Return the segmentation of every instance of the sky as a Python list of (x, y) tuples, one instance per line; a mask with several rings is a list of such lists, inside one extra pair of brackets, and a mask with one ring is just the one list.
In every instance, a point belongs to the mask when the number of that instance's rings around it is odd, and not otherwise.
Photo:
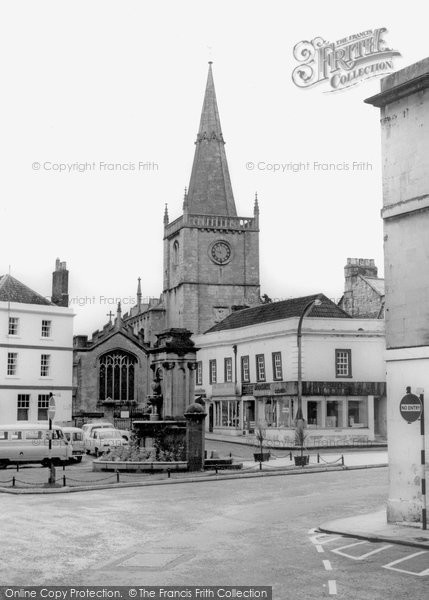
[[(339, 300), (344, 288), (344, 266), (348, 257), (373, 258), (383, 275), (382, 186), (379, 110), (362, 100), (379, 92), (379, 78), (372, 78), (333, 94), (326, 83), (305, 89), (295, 86), (291, 74), (298, 64), (292, 52), (297, 43), (319, 37), (331, 42), (374, 28), (386, 27), (385, 42), (402, 55), (394, 58), (394, 71), (427, 57), (427, 23), (412, 16), (420, 13), (420, 4), (411, 0), (405, 6), (364, 0), (346, 10), (343, 2), (322, 3), (310, 0), (305, 5), (277, 0), (256, 1), (130, 0), (16, 0), (2, 3), (0, 10), (0, 37), (2, 94), (1, 131), (0, 275), (8, 272), (43, 295), (51, 295), (51, 275), (57, 257), (66, 262), (70, 272), (70, 297), (75, 313), (75, 334), (88, 334), (102, 326), (120, 298), (125, 312), (135, 299), (138, 277), (142, 278), (142, 297), (159, 297), (162, 290), (162, 247), (164, 206), (167, 202), (171, 221), (181, 214), (184, 187), (188, 186), (207, 75), (207, 61), (212, 60), (218, 104), (238, 215), (252, 216), (255, 191), (259, 196), (261, 293), (280, 299), (320, 292)], [(289, 163), (310, 163), (310, 169), (270, 169), (266, 165), (285, 165)], [(341, 165), (332, 170), (314, 167), (314, 163)], [(353, 162), (366, 164), (363, 170), (352, 169)]]

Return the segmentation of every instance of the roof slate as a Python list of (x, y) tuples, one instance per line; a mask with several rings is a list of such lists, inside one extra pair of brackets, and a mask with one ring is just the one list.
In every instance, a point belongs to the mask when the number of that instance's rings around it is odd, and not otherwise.
[(323, 294), (312, 295), (259, 305), (255, 307), (240, 310), (232, 313), (222, 321), (209, 329), (206, 333), (239, 328), (277, 320), (300, 316), (308, 303), (317, 298), (323, 302), (320, 306), (314, 306), (308, 316), (324, 318), (353, 318)]
[(7, 273), (6, 275), (0, 276), (0, 301), (42, 305), (54, 305), (51, 301), (34, 291)]

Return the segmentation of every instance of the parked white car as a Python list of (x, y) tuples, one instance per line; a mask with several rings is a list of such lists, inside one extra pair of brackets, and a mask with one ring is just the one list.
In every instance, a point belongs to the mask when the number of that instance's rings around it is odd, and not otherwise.
[(89, 441), (95, 429), (115, 429), (113, 423), (107, 421), (103, 421), (99, 420), (101, 421), (96, 421), (84, 424), (82, 427), (84, 446), (85, 452), (89, 453), (90, 448)]
[(123, 437), (123, 432), (117, 429), (99, 428), (93, 429), (93, 431), (88, 441), (88, 447), (87, 452), (93, 454), (97, 457), (108, 449), (113, 447), (126, 446), (130, 443)]

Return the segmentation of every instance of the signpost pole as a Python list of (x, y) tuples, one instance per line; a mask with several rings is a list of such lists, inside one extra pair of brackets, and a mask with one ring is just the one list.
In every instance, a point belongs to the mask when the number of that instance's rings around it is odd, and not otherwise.
[(421, 481), (422, 503), (422, 529), (425, 530), (427, 529), (427, 520), (426, 497), (426, 489), (425, 466), (426, 462), (425, 457), (425, 434), (424, 411), (424, 395), (420, 393), (421, 409), (420, 423), (421, 443)]
[(48, 454), (49, 470), (49, 474), (48, 485), (55, 485), (56, 481), (56, 473), (52, 458), (52, 436), (53, 432), (52, 425), (52, 421), (55, 416), (55, 401), (54, 397), (51, 392), (49, 395), (49, 406), (48, 410), (49, 426)]

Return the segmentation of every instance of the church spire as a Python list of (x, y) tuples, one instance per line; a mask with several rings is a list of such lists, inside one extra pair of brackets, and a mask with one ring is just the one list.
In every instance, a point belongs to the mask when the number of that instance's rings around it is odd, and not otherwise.
[(122, 314), (121, 306), (121, 302), (118, 302), (117, 309), (117, 313), (114, 325), (115, 329), (118, 330), (122, 329), (123, 325)]
[(188, 194), (186, 186), (184, 191), (183, 208), (183, 212), (187, 212), (188, 210)]
[(166, 225), (169, 223), (168, 207), (167, 204), (165, 204), (165, 208), (163, 220), (165, 226)]
[(137, 299), (138, 313), (142, 312), (141, 311), (142, 291), (141, 293), (141, 279), (142, 278), (138, 277), (137, 297)]
[(255, 192), (254, 209), (254, 217), (255, 223), (258, 228), (259, 225), (259, 207), (258, 196), (257, 192)]
[(217, 104), (212, 69), (212, 64), (210, 60), (208, 76), (199, 129), (197, 136), (195, 154), (187, 197), (187, 209), (190, 214), (216, 215), (223, 216), (237, 216), (229, 173)]

